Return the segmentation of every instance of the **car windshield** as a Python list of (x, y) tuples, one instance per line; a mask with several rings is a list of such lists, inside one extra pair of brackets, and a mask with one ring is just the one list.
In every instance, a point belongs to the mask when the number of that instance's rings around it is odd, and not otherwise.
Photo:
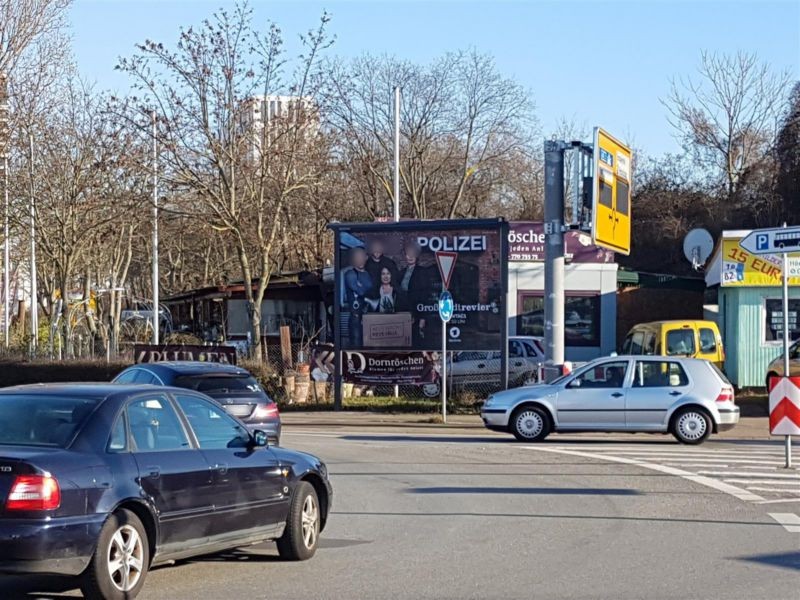
[(263, 390), (254, 377), (246, 374), (213, 374), (209, 375), (194, 375), (178, 377), (173, 384), (179, 387), (193, 390), (205, 393), (222, 392), (259, 392)]
[(96, 400), (82, 398), (32, 395), (2, 395), (0, 399), (0, 445), (23, 445), (32, 446), (65, 447), (70, 443), (96, 405)]

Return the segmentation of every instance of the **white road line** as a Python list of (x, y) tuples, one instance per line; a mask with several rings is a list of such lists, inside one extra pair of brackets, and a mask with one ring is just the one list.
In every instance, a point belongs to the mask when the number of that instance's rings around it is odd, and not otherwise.
[[(722, 480), (729, 483), (744, 484), (776, 485), (796, 486), (800, 482), (789, 480), (779, 480), (757, 479), (747, 479), (733, 478), (727, 479), (728, 478)], [(747, 475), (752, 475), (748, 473)]]
[(771, 517), (784, 527), (788, 531), (794, 533), (800, 533), (800, 516), (793, 513), (768, 513)]
[[(773, 450), (753, 450), (749, 448), (688, 448), (685, 446), (665, 447), (661, 448), (649, 447), (645, 447), (640, 444), (631, 444), (624, 446), (615, 446), (597, 445), (596, 452), (613, 452), (616, 454), (626, 454), (630, 453), (643, 454), (690, 454), (694, 455), (705, 454), (726, 454), (750, 456), (757, 458), (764, 457), (766, 458), (775, 456), (780, 457), (784, 455), (779, 449)], [(567, 449), (575, 446), (565, 446), (559, 445), (553, 447)]]
[(783, 457), (776, 455), (753, 456), (745, 453), (717, 452), (706, 452), (702, 453), (688, 452), (661, 452), (657, 453), (645, 452), (621, 451), (623, 452), (611, 452), (611, 454), (625, 456), (636, 456), (662, 458), (672, 458), (670, 457), (717, 460), (728, 460), (746, 462), (750, 462), (756, 464), (783, 464)]
[(728, 458), (714, 458), (698, 456), (696, 457), (672, 458), (663, 458), (659, 460), (673, 462), (677, 460), (682, 460), (714, 463), (714, 462), (735, 464), (738, 466), (742, 466), (749, 465), (759, 467), (768, 467), (773, 466), (776, 468), (782, 467), (783, 463), (777, 460), (773, 461), (765, 461), (748, 459)]
[(755, 486), (747, 486), (747, 489), (755, 491), (761, 491), (778, 492), (785, 493), (800, 494), (800, 488), (794, 489), (779, 488), (775, 488)]
[(754, 493), (715, 479), (672, 467), (623, 457), (570, 450), (562, 450), (540, 446), (524, 446), (524, 448), (537, 451), (556, 453), (632, 465), (667, 474), (677, 476), (735, 497), (743, 501), (756, 502), (765, 499)]
[(697, 474), (711, 476), (736, 477), (767, 478), (771, 478), (796, 481), (800, 481), (800, 475), (795, 475), (775, 473), (742, 472), (731, 471), (699, 471)]
[(671, 461), (660, 461), (661, 464), (667, 464), (671, 466), (680, 467), (691, 467), (695, 468), (697, 467), (720, 468), (726, 468), (729, 466), (727, 464), (723, 464), (702, 462), (693, 462)]
[(793, 497), (795, 498), (786, 498), (766, 500), (760, 501), (755, 504), (774, 504), (791, 503), (795, 503), (800, 502), (800, 498)]

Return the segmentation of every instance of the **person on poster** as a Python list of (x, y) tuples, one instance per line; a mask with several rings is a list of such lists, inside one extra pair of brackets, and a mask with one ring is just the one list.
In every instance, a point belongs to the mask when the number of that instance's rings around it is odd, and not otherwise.
[(378, 239), (373, 239), (368, 242), (369, 256), (365, 268), (372, 279), (373, 287), (371, 297), (377, 297), (382, 282), (381, 277), (381, 272), (385, 269), (389, 270), (393, 282), (397, 281), (398, 271), (397, 266), (393, 260), (384, 254), (384, 249), (383, 242)]
[(365, 269), (367, 258), (366, 252), (363, 248), (357, 247), (350, 250), (350, 264), (352, 268), (345, 273), (345, 303), (350, 316), (349, 323), (349, 340), (351, 348), (361, 348), (363, 344), (363, 328), (362, 317), (368, 306), (366, 296), (373, 287), (372, 280), (369, 274)]
[(414, 321), (412, 332), (412, 344), (414, 348), (420, 348), (425, 345), (426, 331), (426, 313), (420, 310), (420, 307), (431, 303), (431, 282), (430, 267), (423, 266), (420, 262), (421, 249), (416, 242), (408, 242), (404, 249), (406, 267), (400, 272), (400, 293), (402, 297), (402, 307), (412, 313)]
[(379, 313), (388, 314), (396, 312), (397, 298), (397, 289), (392, 272), (388, 267), (383, 267), (379, 274), (379, 286), (371, 299), (369, 300), (372, 310)]

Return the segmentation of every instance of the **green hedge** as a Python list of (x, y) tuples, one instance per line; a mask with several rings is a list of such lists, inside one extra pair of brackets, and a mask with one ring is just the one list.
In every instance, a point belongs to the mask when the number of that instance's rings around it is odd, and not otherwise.
[(0, 362), (0, 387), (39, 383), (70, 382), (96, 382), (109, 381), (121, 371), (129, 365), (129, 363), (107, 363), (103, 361), (6, 361)]

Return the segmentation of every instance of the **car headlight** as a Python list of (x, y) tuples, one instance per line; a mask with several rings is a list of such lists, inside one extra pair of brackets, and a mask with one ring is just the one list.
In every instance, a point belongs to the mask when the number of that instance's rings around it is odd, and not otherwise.
[(494, 402), (494, 396), (489, 396), (485, 402), (484, 401), (483, 407), (487, 407), (491, 406)]

